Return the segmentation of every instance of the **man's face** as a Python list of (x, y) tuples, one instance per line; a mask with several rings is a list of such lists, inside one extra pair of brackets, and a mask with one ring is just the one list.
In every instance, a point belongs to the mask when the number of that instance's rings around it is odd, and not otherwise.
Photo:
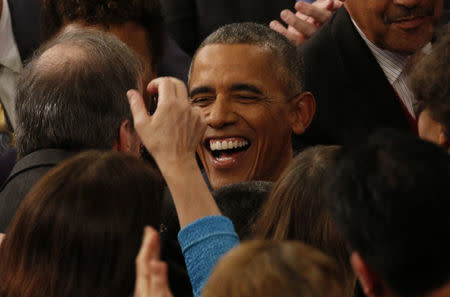
[(206, 45), (198, 52), (193, 65), (190, 80), (190, 87), (191, 105), (201, 108), (204, 113), (207, 125), (207, 129), (202, 141), (197, 150), (211, 184), (214, 189), (233, 183), (251, 180), (268, 180), (273, 181), (277, 179), (292, 157), (292, 151), (290, 138), (291, 132), (288, 119), (290, 111), (290, 105), (275, 71), (274, 60), (270, 52), (255, 45), (237, 44), (230, 45), (218, 44)]
[(421, 48), (431, 40), (434, 31), (435, 25), (438, 22), (442, 12), (443, 0), (347, 0), (345, 6), (354, 20), (370, 41), (382, 48), (402, 53), (409, 54), (413, 53)]

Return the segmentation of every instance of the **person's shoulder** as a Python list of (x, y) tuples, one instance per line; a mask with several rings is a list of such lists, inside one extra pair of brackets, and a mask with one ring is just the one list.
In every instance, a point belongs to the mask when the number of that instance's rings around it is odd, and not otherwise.
[(341, 7), (320, 29), (315, 32), (315, 34), (299, 47), (298, 52), (303, 58), (305, 65), (319, 63), (319, 64), (328, 59), (334, 61), (339, 47), (339, 35), (343, 29), (343, 26), (347, 26), (350, 21), (348, 14), (344, 7)]

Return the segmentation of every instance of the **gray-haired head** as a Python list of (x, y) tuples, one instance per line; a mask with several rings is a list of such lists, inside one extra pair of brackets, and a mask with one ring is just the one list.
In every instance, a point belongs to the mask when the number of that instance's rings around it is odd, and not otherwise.
[(257, 23), (245, 22), (247, 23), (235, 23), (223, 26), (212, 33), (201, 43), (192, 60), (191, 67), (189, 74), (191, 74), (197, 53), (205, 46), (215, 44), (246, 44), (255, 45), (268, 50), (272, 55), (277, 66), (278, 72), (276, 76), (282, 83), (287, 93), (291, 97), (301, 93), (303, 89), (303, 64), (300, 55), (298, 55), (295, 47), (291, 42), (282, 35), (272, 30), (268, 27)]
[(127, 90), (139, 88), (140, 77), (144, 68), (141, 62), (125, 44), (110, 35), (93, 30), (80, 30), (76, 29), (63, 33), (42, 46), (20, 75), (16, 100), (17, 126), (16, 132), (19, 155), (23, 156), (39, 149), (48, 148), (57, 148), (73, 150), (94, 149), (112, 149), (114, 142), (118, 137), (121, 124), (126, 119), (133, 121), (126, 95)]

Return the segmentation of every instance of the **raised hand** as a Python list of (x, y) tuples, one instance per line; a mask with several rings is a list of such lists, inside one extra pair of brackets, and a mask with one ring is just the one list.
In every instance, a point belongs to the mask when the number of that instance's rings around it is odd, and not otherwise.
[(295, 4), (296, 13), (295, 14), (289, 10), (283, 10), (280, 14), (281, 19), (289, 26), (286, 26), (277, 21), (272, 21), (269, 26), (274, 30), (280, 33), (290, 40), (297, 47), (301, 45), (313, 35), (325, 22), (329, 20), (334, 12), (343, 5), (344, 0), (317, 0), (311, 4), (300, 1)]
[(140, 250), (136, 259), (136, 277), (134, 297), (171, 297), (173, 296), (169, 288), (167, 274), (168, 272), (166, 263), (160, 261), (160, 246), (159, 235), (157, 231), (151, 227), (146, 227), (144, 231), (144, 235)]
[(148, 84), (147, 91), (151, 94), (158, 94), (158, 102), (157, 107), (153, 115), (149, 115), (145, 106), (142, 96), (136, 91), (130, 90), (127, 94), (130, 103), (130, 107), (133, 115), (135, 128), (142, 141), (145, 146), (155, 159), (162, 171), (165, 163), (183, 162), (186, 158), (195, 158), (195, 153), (197, 146), (200, 142), (206, 128), (202, 112), (188, 103), (188, 95), (186, 87), (183, 82), (174, 78), (164, 77), (153, 80)]
[(150, 94), (158, 94), (158, 101), (156, 109), (153, 115), (149, 115), (142, 96), (138, 91), (130, 90), (127, 94), (133, 116), (135, 129), (147, 149), (152, 155), (165, 179), (173, 198), (181, 227), (203, 217), (211, 215), (220, 215), (220, 211), (210, 193), (195, 159), (195, 151), (202, 138), (207, 127), (201, 110), (189, 104), (187, 90), (183, 82), (177, 79), (165, 77), (152, 80), (146, 89)]

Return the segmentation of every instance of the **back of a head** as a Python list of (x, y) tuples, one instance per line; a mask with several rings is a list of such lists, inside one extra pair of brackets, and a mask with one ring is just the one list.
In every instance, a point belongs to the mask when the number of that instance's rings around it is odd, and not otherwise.
[(287, 296), (292, 297), (296, 296), (303, 297), (341, 297), (345, 296), (342, 276), (333, 260), (318, 250), (300, 242), (292, 241), (247, 241), (231, 251), (219, 261), (202, 293), (202, 297), (272, 297)]
[(355, 283), (355, 277), (348, 260), (349, 256), (345, 243), (340, 233), (335, 226), (334, 222), (330, 215), (326, 205), (323, 190), (326, 180), (327, 172), (334, 165), (340, 146), (316, 146), (304, 150), (294, 159), (275, 184), (266, 202), (263, 206), (255, 225), (256, 229), (255, 234), (257, 238), (263, 239), (286, 240), (299, 240), (322, 251), (336, 260), (346, 280), (348, 296), (352, 295)]
[(223, 44), (227, 45), (240, 44), (256, 45), (267, 50), (272, 54), (277, 72), (274, 76), (282, 82), (286, 93), (289, 93), (289, 97), (295, 96), (303, 92), (303, 66), (301, 58), (297, 53), (295, 46), (289, 40), (279, 33), (271, 29), (267, 26), (255, 23), (245, 22), (247, 23), (235, 23), (226, 25), (221, 27), (209, 35), (201, 44), (194, 55), (189, 73), (192, 73), (192, 67), (194, 67), (196, 54), (205, 46), (217, 44)]
[(250, 237), (254, 227), (253, 225), (258, 211), (266, 200), (273, 185), (273, 182), (261, 181), (249, 181), (229, 185), (219, 188), (212, 193), (219, 208), (223, 214), (231, 219), (240, 238), (243, 239)]
[(149, 225), (158, 228), (163, 189), (163, 185), (159, 174), (140, 160), (122, 153), (88, 151), (65, 161), (51, 171), (32, 189), (23, 202), (8, 228), (6, 236), (0, 248), (0, 288), (5, 297), (48, 297), (69, 296), (78, 297), (89, 296), (120, 297), (132, 295), (135, 275), (134, 260), (138, 252), (144, 226)]
[(23, 156), (40, 149), (53, 148), (72, 150), (95, 149), (111, 149), (118, 136), (121, 123), (126, 119), (133, 121), (125, 93), (130, 89), (136, 89), (143, 69), (141, 62), (124, 44), (115, 38), (95, 30), (72, 30), (58, 36), (42, 46), (20, 75), (16, 100), (17, 126), (16, 132), (19, 155)]
[(419, 139), (412, 135), (401, 134), (395, 131), (385, 130), (372, 135), (367, 142), (359, 147), (349, 149), (341, 155), (335, 169), (329, 176), (328, 195), (330, 210), (334, 217), (337, 225), (353, 251), (358, 252), (360, 256), (374, 272), (399, 296), (423, 296), (427, 293), (448, 283), (450, 279), (450, 261), (448, 256), (450, 231), (449, 201), (450, 159), (448, 154), (438, 147)]

